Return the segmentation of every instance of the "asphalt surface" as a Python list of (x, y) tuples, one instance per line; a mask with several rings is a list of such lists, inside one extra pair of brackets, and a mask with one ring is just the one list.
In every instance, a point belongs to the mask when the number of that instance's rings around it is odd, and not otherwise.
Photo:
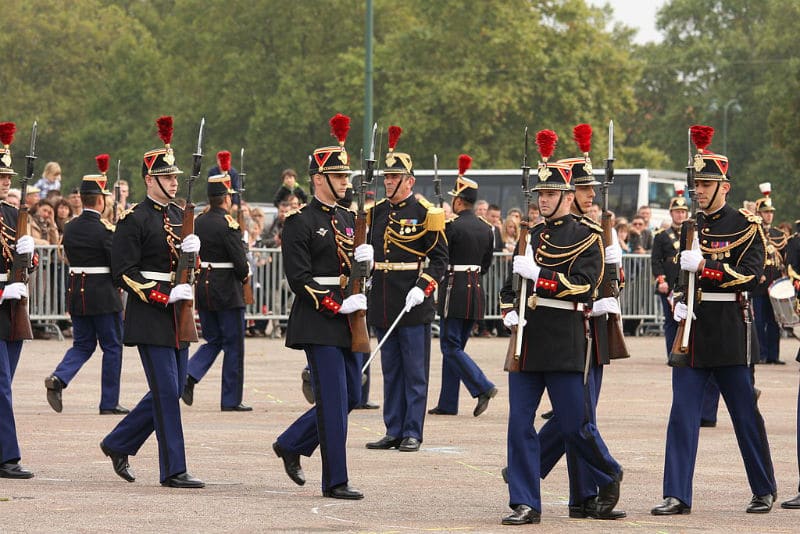
[[(245, 402), (255, 407), (252, 413), (219, 412), (220, 361), (195, 389), (195, 405), (182, 408), (189, 471), (208, 484), (203, 490), (170, 489), (159, 486), (156, 439), (152, 436), (131, 463), (138, 480), (129, 484), (117, 477), (97, 445), (121, 416), (98, 416), (100, 359), (97, 353), (64, 392), (64, 413), (57, 414), (47, 405), (43, 380), (54, 369), (70, 342), (36, 340), (25, 345), (14, 383), (16, 419), (24, 465), (37, 473), (31, 480), (0, 479), (0, 532), (504, 532), (533, 529), (542, 532), (797, 532), (800, 512), (776, 508), (768, 515), (745, 514), (751, 495), (729, 418), (722, 402), (717, 428), (702, 429), (694, 483), (694, 506), (691, 515), (658, 518), (648, 513), (661, 499), (665, 433), (671, 399), (670, 372), (665, 365), (663, 337), (627, 338), (633, 357), (606, 368), (597, 422), (613, 456), (626, 468), (619, 508), (628, 511), (626, 520), (609, 521), (567, 519), (568, 489), (565, 462), (561, 462), (542, 484), (543, 502), (541, 525), (504, 528), (499, 520), (509, 512), (507, 489), (499, 473), (506, 459), (507, 380), (502, 368), (507, 339), (472, 338), (467, 349), (500, 390), (483, 415), (473, 418), (474, 402), (463, 387), (458, 416), (427, 416), (423, 447), (418, 453), (367, 450), (364, 445), (384, 434), (381, 410), (354, 411), (349, 418), (348, 465), (352, 485), (366, 493), (363, 501), (343, 501), (321, 497), (319, 453), (302, 461), (308, 483), (301, 488), (290, 481), (270, 446), (287, 425), (309, 407), (299, 390), (304, 354), (284, 348), (281, 340), (247, 338)], [(795, 497), (798, 481), (795, 425), (798, 385), (797, 340), (783, 339), (782, 349), (787, 365), (757, 366), (757, 385), (762, 391), (760, 406), (765, 417), (779, 486), (779, 501)], [(132, 408), (147, 389), (136, 349), (125, 348), (121, 404)], [(428, 407), (435, 406), (440, 384), (441, 355), (434, 342)], [(380, 363), (373, 367), (373, 400), (382, 403)], [(545, 397), (539, 412), (550, 408)]]

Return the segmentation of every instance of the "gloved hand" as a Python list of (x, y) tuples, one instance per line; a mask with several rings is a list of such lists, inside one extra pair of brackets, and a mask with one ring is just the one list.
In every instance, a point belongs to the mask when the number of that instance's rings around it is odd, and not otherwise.
[(414, 307), (422, 303), (425, 299), (425, 295), (422, 289), (416, 286), (411, 289), (407, 295), (405, 303), (405, 308), (406, 312), (409, 311)]
[(372, 245), (366, 244), (362, 244), (355, 248), (354, 253), (354, 257), (355, 261), (360, 262), (368, 262), (369, 269), (372, 269), (374, 262), (374, 249)]
[(28, 254), (32, 254), (34, 251), (34, 245), (35, 245), (33, 237), (25, 235), (20, 237), (17, 241), (16, 246), (16, 252), (21, 255)]
[(610, 245), (605, 248), (605, 263), (608, 265), (617, 265), (621, 263), (622, 259), (622, 250), (618, 243)]
[(194, 300), (194, 294), (192, 286), (189, 284), (183, 283), (185, 284), (178, 284), (171, 290), (168, 301), (170, 304), (180, 300)]
[(513, 257), (513, 273), (518, 274), (523, 277), (531, 280), (535, 283), (540, 273), (541, 269), (531, 257), (518, 255)]
[(680, 261), (681, 269), (690, 272), (697, 272), (703, 259), (702, 255), (700, 251), (699, 243), (696, 236), (693, 241), (691, 250), (687, 251), (682, 251), (680, 254)]
[(365, 295), (360, 293), (357, 293), (344, 299), (338, 313), (343, 314), (349, 314), (359, 310), (367, 310), (367, 299)]
[[(675, 306), (673, 312), (673, 316), (674, 320), (678, 322), (687, 318), (688, 316), (688, 308), (686, 304), (682, 302), (678, 302)], [(694, 313), (692, 315), (693, 319), (697, 319)]]
[(605, 298), (601, 298), (595, 301), (592, 305), (591, 316), (595, 317), (609, 313), (620, 315), (620, 309), (618, 299), (611, 297), (607, 297)]
[(200, 249), (200, 241), (199, 237), (195, 234), (189, 234), (183, 238), (180, 247), (182, 252), (191, 253), (198, 253)]
[[(519, 325), (519, 317), (517, 311), (513, 310), (506, 314), (503, 318), (503, 322), (506, 327), (510, 329), (511, 328)], [(526, 325), (527, 321), (523, 319), (522, 324), (523, 328)]]
[(0, 298), (0, 303), (6, 300), (18, 300), (24, 297), (28, 297), (28, 285), (20, 282), (16, 282), (6, 285)]

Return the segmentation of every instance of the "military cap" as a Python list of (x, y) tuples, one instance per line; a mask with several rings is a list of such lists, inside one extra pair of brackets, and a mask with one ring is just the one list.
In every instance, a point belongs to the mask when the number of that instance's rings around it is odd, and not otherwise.
[(461, 198), (473, 205), (477, 200), (478, 185), (475, 181), (465, 177), (464, 175), (471, 165), (472, 159), (469, 155), (461, 154), (458, 159), (458, 175), (454, 189), (447, 193), (451, 196)]
[(79, 194), (111, 194), (106, 188), (107, 182), (107, 173), (109, 166), (110, 156), (107, 154), (100, 154), (95, 157), (96, 163), (100, 174), (94, 174), (84, 175), (81, 182), (79, 190)]
[(226, 194), (233, 194), (237, 191), (232, 190), (232, 179), (230, 175), (231, 161), (231, 153), (228, 151), (220, 151), (217, 155), (217, 160), (219, 164), (220, 173), (208, 177), (207, 188), (207, 196), (211, 197), (216, 196), (222, 196)]
[(350, 159), (344, 145), (350, 128), (350, 117), (338, 113), (329, 120), (332, 135), (337, 138), (339, 144), (335, 146), (329, 146), (315, 149), (309, 160), (309, 176), (314, 176), (315, 174), (336, 173), (349, 173), (351, 169), (349, 165)]
[(14, 175), (18, 174), (12, 169), (12, 155), (10, 146), (13, 141), (16, 130), (16, 125), (12, 122), (4, 122), (0, 124), (0, 175)]
[(565, 164), (558, 162), (549, 162), (549, 159), (553, 154), (558, 137), (554, 131), (550, 130), (540, 130), (535, 137), (539, 152), (542, 158), (538, 166), (537, 174), (539, 178), (532, 188), (533, 191), (549, 190), (570, 191), (574, 191), (574, 187), (571, 182), (572, 176), (572, 169), (570, 165)]
[(728, 158), (721, 154), (717, 154), (707, 149), (710, 144), (714, 134), (714, 128), (709, 126), (699, 125), (693, 125), (690, 129), (691, 138), (698, 150), (693, 159), (693, 163), (696, 179), (712, 181), (729, 181), (728, 170), (729, 165)]
[(156, 122), (158, 129), (158, 135), (165, 144), (163, 148), (154, 149), (145, 153), (143, 158), (142, 175), (159, 176), (178, 174), (184, 173), (175, 165), (175, 158), (173, 150), (171, 146), (171, 141), (173, 134), (173, 118), (170, 116), (161, 116)]
[(413, 165), (411, 157), (408, 153), (400, 152), (395, 151), (396, 145), (403, 130), (398, 126), (390, 126), (388, 130), (388, 151), (385, 158), (385, 166), (383, 170), (383, 174), (404, 174), (413, 175)]

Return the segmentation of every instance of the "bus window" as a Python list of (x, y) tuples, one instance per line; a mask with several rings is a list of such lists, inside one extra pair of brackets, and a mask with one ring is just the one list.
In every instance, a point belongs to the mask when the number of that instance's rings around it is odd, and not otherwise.
[(650, 182), (648, 189), (648, 205), (652, 208), (668, 209), (669, 207), (670, 200), (675, 193), (675, 185), (671, 182), (667, 183), (663, 182)]

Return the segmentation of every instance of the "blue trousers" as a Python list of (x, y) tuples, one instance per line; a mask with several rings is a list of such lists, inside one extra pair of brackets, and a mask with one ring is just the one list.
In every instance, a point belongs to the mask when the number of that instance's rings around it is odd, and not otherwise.
[(709, 376), (704, 389), (702, 404), (701, 419), (704, 421), (716, 422), (717, 420), (718, 407), (720, 396), (720, 390), (713, 374)]
[(361, 374), (360, 369), (361, 360), (347, 348), (331, 346), (307, 345), (305, 349), (306, 355), (311, 371), (315, 401), (315, 405), (298, 418), (276, 440), (284, 450), (309, 457), (319, 445), (322, 461), (322, 492), (348, 482), (346, 455), (346, 443), (348, 424), (347, 415), (360, 401)]
[(442, 354), (442, 380), (440, 394), (437, 405), (442, 411), (454, 414), (458, 412), (459, 392), (460, 382), (463, 382), (473, 399), (490, 390), (494, 385), (478, 366), (464, 350), (470, 336), (475, 321), (471, 319), (443, 318), (440, 322), (440, 346)]
[(107, 448), (122, 454), (135, 455), (151, 434), (155, 431), (159, 453), (160, 481), (164, 482), (168, 478), (186, 471), (185, 451), (179, 400), (185, 383), (188, 354), (188, 349), (177, 349), (170, 347), (150, 345), (139, 345), (138, 349), (150, 390), (139, 402), (118, 424), (103, 441)]
[(759, 344), (760, 356), (760, 361), (774, 362), (779, 360), (779, 350), (780, 328), (775, 319), (772, 305), (768, 295), (759, 295), (752, 298), (753, 305), (754, 321)]
[(587, 404), (591, 404), (585, 397), (582, 373), (554, 372), (519, 372), (509, 374), (509, 414), (507, 443), (508, 455), (508, 479), (510, 506), (524, 504), (541, 512), (540, 473), (541, 443), (533, 425), (542, 394), (547, 389), (565, 446), (568, 457), (572, 455), (584, 460), (594, 486), (603, 487), (620, 477), (621, 467), (610, 454), (595, 425), (586, 419)]
[(220, 352), (224, 351), (222, 370), (221, 408), (235, 407), (242, 403), (243, 395), (244, 367), (244, 332), (245, 328), (244, 308), (214, 311), (198, 310), (203, 333), (206, 343), (200, 346), (193, 356), (188, 360), (188, 376), (192, 378), (199, 383), (206, 374), (215, 361)]
[[(399, 327), (394, 330), (381, 349), (381, 359), (384, 383), (384, 400), (383, 415), (387, 435), (398, 438), (405, 437), (413, 437), (422, 442), (427, 399), (430, 361), (431, 329), (429, 324)], [(381, 340), (387, 330), (378, 328), (376, 334)]]
[[(361, 393), (358, 405), (361, 406), (365, 404), (369, 401), (371, 366), (371, 364), (363, 373), (366, 377), (361, 386)], [(370, 355), (369, 353), (355, 353), (356, 356), (359, 362), (359, 369), (361, 369), (368, 359)]]
[(701, 405), (709, 376), (714, 376), (730, 413), (749, 483), (753, 494), (759, 496), (774, 493), (777, 488), (763, 419), (757, 408), (750, 369), (744, 365), (710, 368), (672, 368), (673, 399), (667, 432), (663, 493), (663, 497), (675, 497), (691, 507), (692, 503), (692, 482), (697, 452), (701, 414)]
[(22, 341), (12, 341), (0, 340), (0, 463), (17, 462), (21, 457), (16, 432), (12, 398), (12, 384), (22, 348)]
[(674, 320), (672, 308), (668, 300), (667, 296), (663, 294), (659, 294), (664, 315), (664, 330), (667, 355), (671, 353), (678, 327), (678, 322)]
[(117, 313), (82, 316), (72, 316), (73, 340), (73, 345), (65, 354), (53, 373), (66, 385), (70, 383), (77, 373), (93, 354), (96, 348), (98, 341), (103, 352), (102, 362), (100, 410), (116, 408), (119, 403), (122, 362), (122, 313)]

